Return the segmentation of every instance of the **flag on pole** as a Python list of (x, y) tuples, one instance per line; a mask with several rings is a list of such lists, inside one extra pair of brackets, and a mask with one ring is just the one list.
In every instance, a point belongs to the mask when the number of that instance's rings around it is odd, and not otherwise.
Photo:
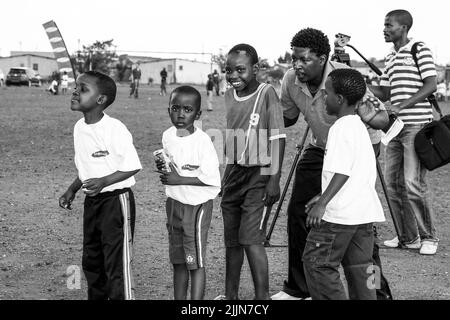
[(75, 81), (75, 70), (72, 65), (68, 51), (61, 34), (55, 22), (52, 19), (51, 21), (44, 23), (43, 26), (47, 34), (53, 49), (54, 53), (57, 63), (59, 72), (63, 73), (65, 70), (69, 78), (69, 82)]

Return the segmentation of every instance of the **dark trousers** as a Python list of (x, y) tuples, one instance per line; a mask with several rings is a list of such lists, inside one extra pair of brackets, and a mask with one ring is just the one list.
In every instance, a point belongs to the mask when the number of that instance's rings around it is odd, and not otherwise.
[[(284, 282), (283, 291), (293, 296), (303, 298), (310, 296), (303, 267), (302, 258), (309, 230), (306, 226), (306, 220), (305, 205), (310, 199), (321, 192), (321, 175), (323, 163), (324, 153), (322, 149), (309, 145), (305, 149), (297, 165), (291, 197), (288, 207), (288, 220), (287, 224), (288, 238), (288, 279)], [(391, 299), (391, 293), (387, 281), (381, 271), (381, 264), (378, 252), (378, 246), (374, 240), (373, 261), (380, 268), (381, 276), (381, 288), (376, 290), (378, 299)]]
[(346, 300), (347, 298), (344, 287), (340, 278), (339, 268), (342, 263), (348, 286), (348, 290), (350, 299), (355, 300), (376, 300), (376, 278), (377, 274), (374, 270), (372, 259), (372, 254), (374, 238), (373, 233), (373, 224), (349, 225), (343, 225), (322, 221), (319, 227), (311, 229), (308, 236), (303, 257), (304, 268), (309, 291), (313, 300)]
[(135, 220), (135, 208), (134, 195), (130, 189), (123, 189), (102, 193), (94, 197), (86, 197), (84, 205), (83, 238), (83, 251), (82, 264), (88, 287), (88, 300), (95, 300), (112, 299), (116, 300), (133, 299), (134, 295), (131, 272), (131, 248), (133, 239)]

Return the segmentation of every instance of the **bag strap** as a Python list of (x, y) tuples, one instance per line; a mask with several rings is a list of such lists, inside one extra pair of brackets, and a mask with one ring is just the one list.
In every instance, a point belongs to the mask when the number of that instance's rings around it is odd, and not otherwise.
[[(417, 51), (418, 45), (422, 43), (423, 44), (422, 42), (416, 42), (412, 45), (411, 50), (411, 54), (418, 70), (420, 76), (423, 81), (422, 77), (418, 62)], [(435, 95), (432, 92), (427, 98), (429, 102), (435, 109), (441, 118), (443, 117), (442, 111), (441, 110), (436, 99)]]

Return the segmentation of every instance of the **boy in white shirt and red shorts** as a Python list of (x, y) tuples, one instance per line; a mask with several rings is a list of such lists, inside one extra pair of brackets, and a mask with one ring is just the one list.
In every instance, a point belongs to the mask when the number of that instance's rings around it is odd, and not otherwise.
[(194, 126), (194, 121), (199, 119), (201, 112), (201, 95), (195, 88), (188, 86), (181, 86), (173, 90), (170, 96), (168, 110), (173, 126), (165, 131), (162, 138), (163, 150), (166, 161), (158, 158), (156, 162), (158, 170), (161, 174), (160, 180), (166, 187), (167, 202), (166, 200), (167, 224), (169, 235), (169, 256), (174, 269), (174, 299), (179, 300), (186, 300), (189, 278), (191, 278), (191, 288), (190, 299), (195, 300), (200, 300), (204, 298), (206, 274), (205, 267), (205, 257), (208, 232), (212, 218), (213, 200), (219, 193), (221, 183), (220, 179), (219, 162), (216, 151), (210, 137), (199, 128)]

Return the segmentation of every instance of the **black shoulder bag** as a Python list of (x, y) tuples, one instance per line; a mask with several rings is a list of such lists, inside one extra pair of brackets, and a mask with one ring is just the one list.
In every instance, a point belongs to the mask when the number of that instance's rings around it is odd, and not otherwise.
[[(440, 167), (446, 164), (450, 163), (450, 115), (443, 116), (442, 112), (433, 93), (427, 99), (436, 110), (440, 117), (440, 120), (435, 120), (425, 125), (417, 134), (414, 142), (415, 150), (421, 163), (430, 171)], [(415, 42), (411, 49), (411, 53), (420, 75), (421, 75), (417, 57), (417, 47), (420, 42)]]

